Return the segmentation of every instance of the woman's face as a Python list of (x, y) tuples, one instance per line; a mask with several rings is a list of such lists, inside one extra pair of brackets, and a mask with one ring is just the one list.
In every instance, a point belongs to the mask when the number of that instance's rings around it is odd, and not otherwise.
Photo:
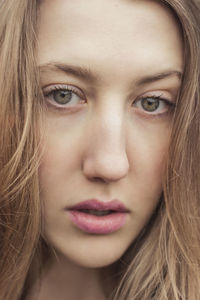
[[(74, 1), (58, 0), (43, 0), (40, 8), (38, 64), (41, 68), (41, 82), (45, 103), (43, 133), (44, 153), (40, 169), (41, 200), (44, 205), (43, 217), (44, 221), (44, 236), (48, 242), (57, 252), (80, 266), (91, 267), (99, 267), (109, 265), (121, 257), (148, 221), (158, 203), (162, 190), (161, 181), (166, 154), (169, 144), (169, 137), (173, 111), (180, 86), (182, 67), (182, 43), (178, 26), (172, 14), (162, 5), (152, 1), (104, 0), (78, 0)], [(105, 216), (96, 216), (93, 214), (104, 214), (110, 209), (115, 211)], [(84, 204), (70, 211), (69, 208), (85, 201)], [(91, 212), (77, 209), (93, 209)]]

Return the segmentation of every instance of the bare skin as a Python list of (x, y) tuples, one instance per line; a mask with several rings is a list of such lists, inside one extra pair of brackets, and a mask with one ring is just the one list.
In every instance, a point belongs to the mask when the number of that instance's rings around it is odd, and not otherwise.
[[(36, 284), (27, 300), (51, 300), (102, 300), (106, 299), (103, 290), (101, 278), (102, 269), (117, 261), (125, 252), (150, 218), (158, 203), (162, 192), (162, 174), (169, 141), (171, 118), (180, 86), (180, 74), (182, 70), (182, 44), (178, 27), (174, 18), (166, 8), (153, 1), (99, 0), (78, 0), (74, 1), (56, 0), (43, 0), (40, 8), (38, 64), (41, 68), (41, 85), (45, 95), (46, 109), (44, 117), (43, 135), (44, 153), (40, 169), (41, 200), (44, 206), (43, 215), (44, 226), (43, 235), (56, 254), (52, 259), (41, 281), (40, 288)], [(130, 211), (123, 228), (111, 234), (94, 235), (83, 232), (74, 225), (68, 217), (65, 207), (91, 198), (95, 198), (105, 202), (118, 198)], [(71, 102), (62, 104), (55, 99), (51, 91), (56, 85), (59, 90), (73, 89)], [(55, 64), (68, 65), (68, 71), (63, 73)], [(157, 105), (155, 109), (147, 107), (149, 98)], [(77, 72), (77, 68), (87, 69), (84, 76)]]

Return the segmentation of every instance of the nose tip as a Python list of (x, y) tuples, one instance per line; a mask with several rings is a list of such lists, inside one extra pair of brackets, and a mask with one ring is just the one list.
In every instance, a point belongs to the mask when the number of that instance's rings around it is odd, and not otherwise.
[(89, 180), (94, 181), (99, 181), (108, 183), (111, 182), (118, 181), (122, 179), (127, 175), (129, 168), (129, 164), (126, 155), (113, 155), (115, 154), (108, 155), (102, 154), (101, 156), (95, 157), (97, 156), (90, 157), (86, 159), (83, 165), (83, 170), (84, 174)]
[(109, 183), (109, 182), (118, 181), (126, 177), (129, 170), (129, 161), (127, 155), (128, 140), (127, 135), (127, 125), (121, 105), (120, 101), (116, 103), (116, 99), (114, 98), (105, 99), (107, 100), (102, 102), (101, 109), (96, 112), (94, 123), (89, 128), (87, 137), (85, 140), (85, 147), (83, 153), (83, 172), (87, 179), (94, 181), (100, 180), (98, 181)]

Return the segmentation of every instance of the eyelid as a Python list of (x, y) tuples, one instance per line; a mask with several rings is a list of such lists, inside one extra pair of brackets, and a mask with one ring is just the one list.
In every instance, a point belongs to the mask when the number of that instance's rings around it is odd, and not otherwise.
[(157, 100), (161, 101), (159, 102), (164, 102), (169, 104), (173, 104), (171, 105), (175, 104), (174, 101), (169, 100), (164, 97), (161, 96), (163, 95), (154, 96), (156, 95), (149, 95), (151, 96), (147, 95), (149, 96), (143, 96), (136, 100), (135, 102), (141, 101), (145, 99), (151, 98)]
[[(171, 112), (169, 111), (174, 108), (176, 106), (176, 102), (174, 100), (170, 99), (169, 101), (169, 98), (171, 98), (169, 94), (168, 98), (167, 96), (163, 96), (164, 92), (158, 91), (154, 91), (156, 92), (152, 92), (146, 93), (138, 97), (137, 98), (133, 103), (133, 106), (135, 106), (144, 116), (149, 117), (161, 117)], [(168, 106), (163, 112), (156, 112), (159, 110), (151, 111), (153, 112), (147, 111), (143, 108), (139, 108), (135, 105), (138, 103), (147, 98), (149, 98), (156, 99), (160, 101), (160, 103), (164, 103), (167, 107)], [(142, 106), (142, 104), (140, 105)]]
[(60, 84), (56, 84), (54, 85), (50, 85), (43, 87), (43, 92), (44, 96), (48, 96), (51, 92), (58, 90), (69, 90), (73, 92), (79, 96), (80, 98), (85, 99), (84, 93), (80, 90), (81, 89), (73, 85), (65, 84), (67, 85)]
[(152, 98), (150, 97), (155, 98), (159, 98), (161, 100), (172, 103), (175, 103), (175, 99), (174, 101), (172, 95), (169, 91), (163, 90), (154, 90), (156, 91), (152, 91), (146, 92), (143, 94), (137, 97), (135, 101), (142, 100), (140, 99), (149, 98), (147, 97)]

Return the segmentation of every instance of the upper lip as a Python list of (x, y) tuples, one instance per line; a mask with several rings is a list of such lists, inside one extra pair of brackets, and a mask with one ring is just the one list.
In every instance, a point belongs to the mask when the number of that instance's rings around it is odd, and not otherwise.
[(67, 208), (69, 210), (79, 210), (84, 209), (101, 211), (105, 211), (110, 210), (120, 212), (129, 212), (129, 211), (122, 202), (118, 200), (114, 200), (106, 202), (103, 202), (99, 200), (95, 199), (89, 199), (91, 200), (87, 200), (74, 205)]

